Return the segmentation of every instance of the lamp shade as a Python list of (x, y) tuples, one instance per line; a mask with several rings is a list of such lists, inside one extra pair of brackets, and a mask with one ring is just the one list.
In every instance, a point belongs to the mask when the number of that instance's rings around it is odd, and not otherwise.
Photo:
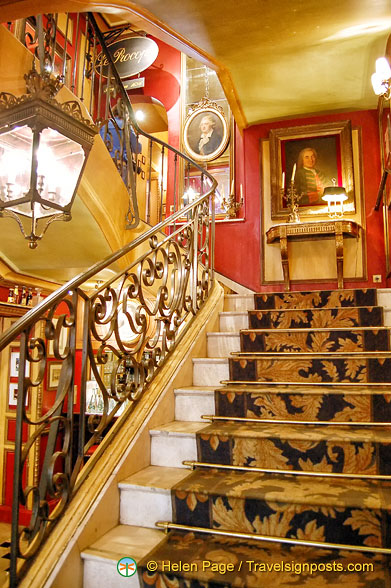
[(328, 213), (331, 218), (337, 218), (342, 217), (344, 212), (343, 207), (343, 202), (348, 199), (345, 188), (337, 186), (330, 186), (325, 188), (322, 198), (323, 201), (327, 202), (328, 206)]

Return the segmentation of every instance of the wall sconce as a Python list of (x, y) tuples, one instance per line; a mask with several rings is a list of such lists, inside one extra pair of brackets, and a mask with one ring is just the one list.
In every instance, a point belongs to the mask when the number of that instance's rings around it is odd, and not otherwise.
[(391, 97), (391, 69), (387, 58), (383, 57), (376, 60), (376, 70), (374, 74), (372, 74), (371, 79), (373, 89), (376, 95), (383, 95), (386, 100), (389, 100)]
[(183, 206), (185, 207), (189, 204), (195, 201), (200, 195), (200, 193), (196, 192), (193, 188), (189, 186), (182, 196)]
[(58, 79), (51, 79), (49, 73), (38, 74), (33, 65), (33, 69), (25, 75), (27, 94), (19, 97), (4, 92), (0, 93), (0, 217), (10, 217), (16, 220), (23, 235), (29, 242), (29, 247), (34, 250), (50, 224), (57, 220), (69, 221), (72, 217), (70, 212), (87, 158), (92, 146), (94, 137), (98, 130), (92, 123), (83, 117), (80, 105), (77, 101), (71, 101), (60, 104), (54, 97), (63, 85)]
[(330, 218), (342, 218), (344, 213), (343, 204), (348, 198), (344, 187), (340, 187), (333, 185), (335, 186), (327, 187), (325, 188), (322, 198), (323, 201), (327, 202), (328, 206), (328, 214)]

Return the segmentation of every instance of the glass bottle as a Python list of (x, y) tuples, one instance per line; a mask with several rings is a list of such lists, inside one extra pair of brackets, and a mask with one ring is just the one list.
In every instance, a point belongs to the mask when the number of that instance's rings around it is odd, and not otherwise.
[(7, 297), (7, 302), (12, 304), (13, 303), (15, 302), (14, 292), (14, 288), (12, 287), (10, 287), (9, 290), (8, 299)]
[(32, 288), (29, 288), (28, 293), (26, 299), (26, 306), (31, 307), (32, 307), (32, 299), (33, 297), (32, 292)]

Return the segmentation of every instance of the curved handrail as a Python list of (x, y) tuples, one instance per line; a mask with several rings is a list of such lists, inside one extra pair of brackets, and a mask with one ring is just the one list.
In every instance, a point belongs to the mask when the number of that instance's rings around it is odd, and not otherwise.
[(166, 227), (172, 224), (177, 220), (187, 215), (198, 206), (206, 198), (212, 195), (217, 185), (217, 181), (210, 176), (213, 180), (212, 187), (209, 191), (195, 201), (141, 235), (119, 250), (93, 265), (87, 270), (71, 279), (65, 284), (49, 295), (27, 313), (21, 317), (4, 333), (0, 337), (0, 352), (16, 338), (24, 330), (64, 297), (66, 293), (81, 286), (85, 282), (98, 273), (103, 270), (153, 236), (156, 232), (160, 232)]

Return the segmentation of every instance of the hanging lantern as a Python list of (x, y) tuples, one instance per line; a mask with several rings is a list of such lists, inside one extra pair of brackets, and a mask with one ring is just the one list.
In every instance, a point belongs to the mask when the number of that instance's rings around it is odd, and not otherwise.
[(58, 220), (69, 221), (71, 217), (71, 209), (86, 162), (98, 129), (82, 115), (80, 104), (76, 101), (71, 101), (61, 104), (54, 97), (62, 86), (60, 80), (51, 78), (49, 73), (39, 74), (34, 67), (25, 77), (28, 93), (20, 97), (7, 93), (0, 93), (0, 217), (10, 217), (16, 220), (24, 237), (29, 241), (29, 248), (34, 249), (51, 223)]

